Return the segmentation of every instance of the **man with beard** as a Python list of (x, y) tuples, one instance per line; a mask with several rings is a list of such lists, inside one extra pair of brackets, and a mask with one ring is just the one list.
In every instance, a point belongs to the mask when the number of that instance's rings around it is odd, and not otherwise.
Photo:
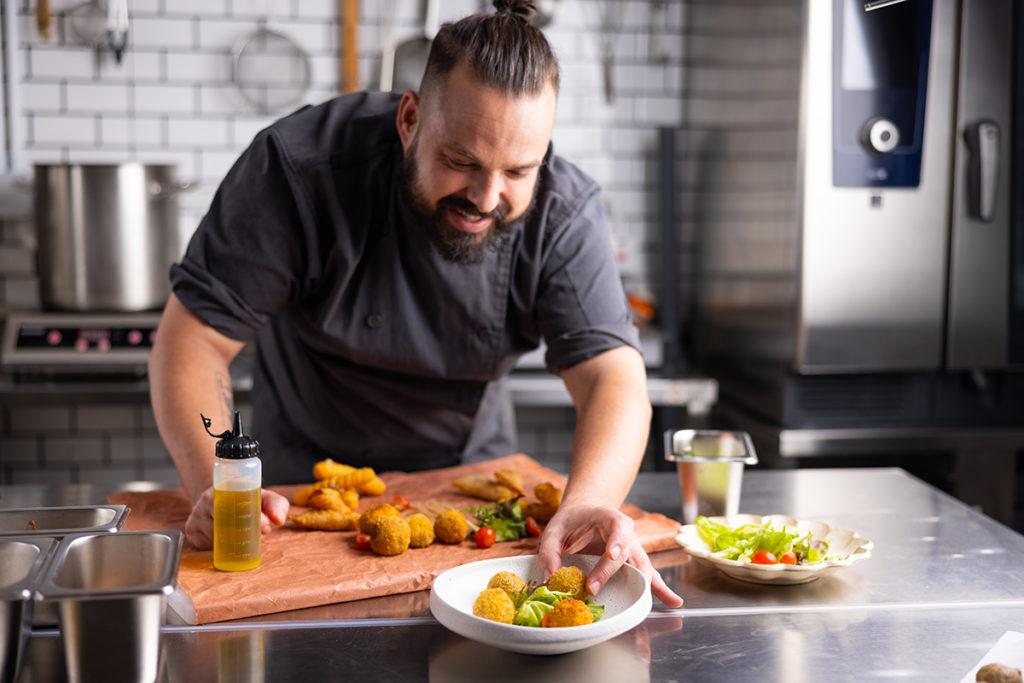
[[(215, 415), (214, 431), (230, 427), (233, 408), (228, 365), (248, 340), (256, 342), (250, 431), (261, 443), (267, 484), (307, 482), (314, 462), (327, 458), (380, 471), (434, 468), (515, 453), (514, 422), (504, 379), (519, 356), (546, 341), (548, 368), (564, 380), (578, 413), (569, 482), (559, 511), (544, 530), (539, 553), (548, 572), (558, 567), (560, 552), (605, 551), (590, 578), (593, 593), (627, 560), (652, 577), (655, 594), (669, 604), (681, 603), (654, 572), (627, 517), (618, 510), (632, 483), (646, 445), (651, 411), (637, 336), (615, 266), (594, 182), (551, 150), (559, 81), (558, 64), (543, 34), (529, 23), (533, 2), (495, 0), (498, 13), (476, 15), (443, 26), (434, 40), (419, 94), (356, 93), (298, 111), (261, 132), (222, 181), (181, 262), (172, 268), (173, 287), (150, 358), (151, 397), (158, 427), (194, 506), (185, 534), (199, 548), (210, 544), (212, 445), (198, 414)], [(264, 531), (283, 522), (289, 505), (279, 494), (263, 492)]]

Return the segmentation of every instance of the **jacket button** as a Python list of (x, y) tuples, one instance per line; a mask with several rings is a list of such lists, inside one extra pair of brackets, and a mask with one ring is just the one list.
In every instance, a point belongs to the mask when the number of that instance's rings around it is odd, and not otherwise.
[(374, 329), (378, 329), (383, 325), (384, 319), (382, 315), (378, 313), (373, 313), (366, 316), (365, 323), (369, 328)]

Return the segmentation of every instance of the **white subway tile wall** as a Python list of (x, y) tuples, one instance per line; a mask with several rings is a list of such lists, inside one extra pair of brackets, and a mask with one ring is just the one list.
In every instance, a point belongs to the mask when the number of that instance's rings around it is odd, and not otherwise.
[[(232, 52), (264, 22), (297, 41), (311, 58), (312, 82), (300, 103), (317, 103), (338, 94), (342, 31), (336, 0), (129, 0), (130, 36), (120, 64), (109, 50), (95, 47), (86, 37), (97, 27), (84, 14), (81, 0), (52, 0), (55, 27), (49, 42), (37, 35), (34, 0), (7, 0), (17, 3), (18, 57), (23, 159), (29, 172), (33, 163), (114, 163), (127, 160), (178, 164), (178, 178), (195, 182), (194, 188), (181, 196), (181, 233), (189, 236), (205, 211), (220, 179), (255, 134), (282, 113), (263, 115), (249, 107), (233, 84)], [(615, 239), (624, 250), (620, 261), (631, 282), (648, 292), (656, 290), (657, 128), (683, 123), (684, 2), (677, 0), (622, 0), (614, 35), (601, 33), (596, 0), (561, 0), (554, 18), (544, 29), (562, 63), (562, 85), (554, 142), (556, 149), (601, 181)], [(135, 476), (174, 472), (151, 423), (138, 417), (150, 409), (142, 396), (139, 405), (118, 406), (116, 420), (80, 420), (84, 406), (70, 402), (60, 408), (2, 404), (3, 430), (0, 434), (0, 484), (42, 480), (58, 469), (65, 481), (86, 481), (105, 469)], [(423, 34), (422, 0), (364, 0), (359, 3), (358, 68), (360, 87), (372, 89), (379, 83), (382, 46)], [(0, 221), (0, 309), (37, 309), (39, 304), (30, 216), (21, 221)], [(522, 449), (567, 468), (574, 412), (524, 409), (519, 413)], [(482, 0), (441, 0), (442, 22), (480, 10)], [(609, 57), (613, 68), (614, 101), (606, 100), (602, 62)], [(680, 263), (687, 263), (692, 244), (680, 245)], [(61, 412), (57, 425), (43, 417)]]

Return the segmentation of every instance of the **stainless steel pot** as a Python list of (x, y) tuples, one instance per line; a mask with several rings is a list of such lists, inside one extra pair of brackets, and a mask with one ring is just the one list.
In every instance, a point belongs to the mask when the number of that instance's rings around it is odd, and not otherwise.
[(183, 248), (178, 226), (179, 215), (177, 195), (190, 184), (177, 182), (175, 165), (146, 165), (138, 163), (123, 163), (114, 165), (36, 165), (35, 170), (35, 221), (38, 238), (38, 262), (41, 302), (44, 308), (69, 311), (142, 311), (162, 308), (169, 293), (168, 268), (179, 257)]

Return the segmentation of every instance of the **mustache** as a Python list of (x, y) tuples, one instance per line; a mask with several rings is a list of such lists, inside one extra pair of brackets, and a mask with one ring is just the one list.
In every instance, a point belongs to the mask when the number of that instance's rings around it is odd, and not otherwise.
[(510, 210), (509, 206), (501, 201), (491, 212), (483, 212), (474, 204), (465, 198), (449, 195), (438, 200), (438, 209), (449, 208), (463, 213), (476, 214), (484, 218), (490, 218), (499, 223), (503, 222), (507, 216)]

